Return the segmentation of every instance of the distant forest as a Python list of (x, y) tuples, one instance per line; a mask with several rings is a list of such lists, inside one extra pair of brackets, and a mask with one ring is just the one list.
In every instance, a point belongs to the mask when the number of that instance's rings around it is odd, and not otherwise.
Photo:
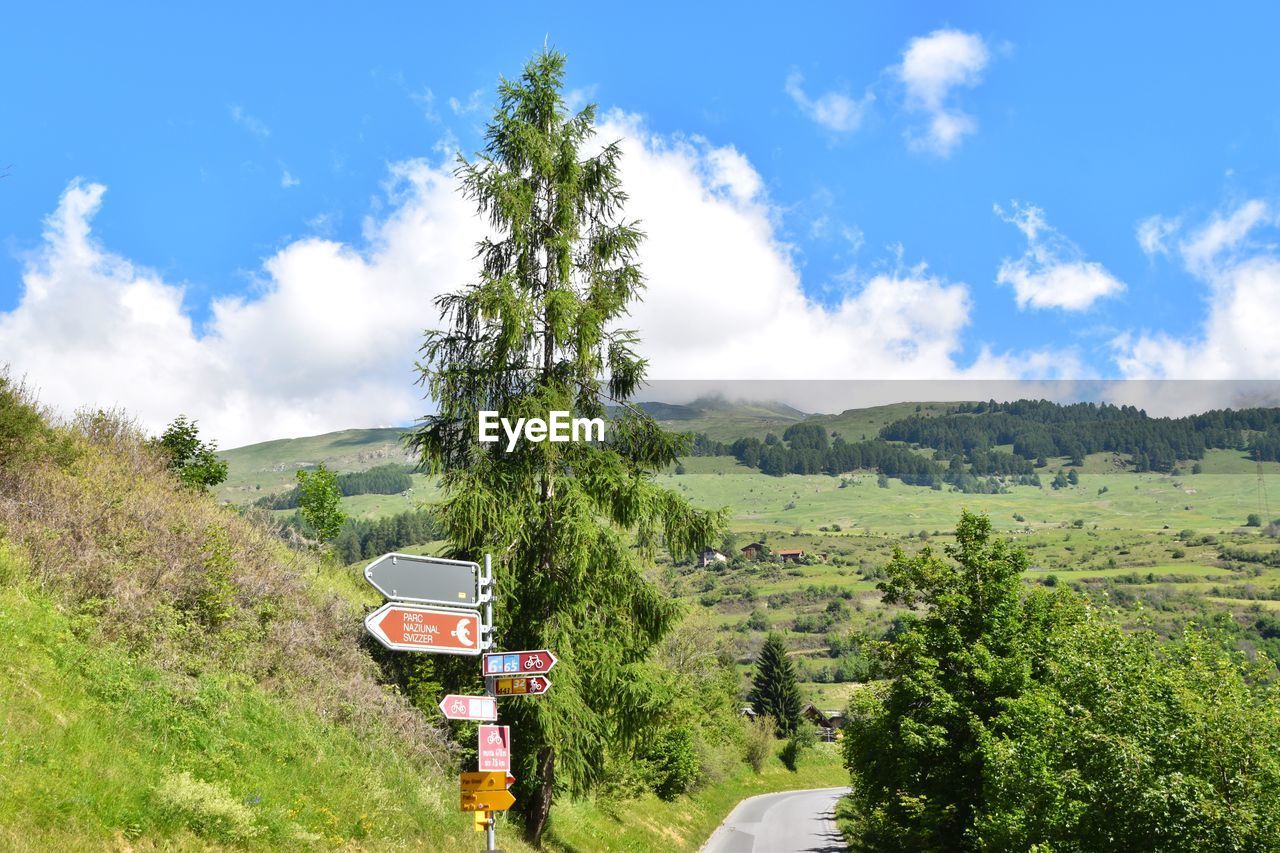
[[(412, 488), (411, 466), (397, 464), (386, 464), (362, 471), (340, 474), (336, 477), (338, 489), (344, 497), (363, 494), (399, 494)], [(296, 486), (287, 492), (266, 496), (255, 502), (256, 506), (273, 510), (297, 509), (299, 493)]]
[[(940, 488), (946, 483), (966, 492), (999, 492), (1010, 483), (1041, 485), (1036, 469), (1045, 467), (1049, 458), (1066, 457), (1074, 467), (1082, 465), (1085, 454), (1108, 452), (1129, 457), (1136, 471), (1172, 472), (1180, 461), (1202, 460), (1206, 449), (1237, 449), (1267, 461), (1280, 461), (1280, 409), (1219, 410), (1181, 418), (1152, 418), (1136, 407), (1086, 403), (1064, 405), (1043, 401), (963, 403), (940, 416), (911, 416), (885, 426), (876, 439), (851, 442), (817, 423), (791, 425), (780, 438), (770, 433), (765, 439), (743, 438), (727, 444), (709, 439), (704, 433), (692, 437), (693, 456), (732, 455), (745, 465), (771, 475), (827, 473), (832, 476), (858, 469), (873, 469), (912, 485)], [(908, 445), (933, 449), (932, 459), (913, 450)], [(995, 449), (999, 445), (1012, 446), (1012, 453)]]
[(424, 544), (441, 538), (439, 526), (428, 510), (413, 510), (374, 520), (348, 519), (333, 542), (334, 549), (344, 563), (351, 563), (363, 559), (372, 559), (408, 545)]

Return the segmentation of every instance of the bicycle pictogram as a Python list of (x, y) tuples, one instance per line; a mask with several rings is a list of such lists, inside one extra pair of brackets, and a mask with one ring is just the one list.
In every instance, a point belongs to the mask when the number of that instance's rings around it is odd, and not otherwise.
[(501, 745), (503, 742), (503, 738), (501, 732), (495, 729), (495, 730), (490, 731), (486, 739), (486, 743), (489, 745)]
[(541, 655), (536, 653), (527, 657), (524, 662), (524, 668), (527, 670), (540, 670), (544, 669), (546, 664)]

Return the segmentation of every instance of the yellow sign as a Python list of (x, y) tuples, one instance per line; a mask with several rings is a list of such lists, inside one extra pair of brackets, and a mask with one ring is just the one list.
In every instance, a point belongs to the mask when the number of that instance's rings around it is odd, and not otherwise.
[(492, 813), (485, 811), (477, 811), (473, 813), (473, 827), (475, 832), (485, 832), (489, 824), (492, 819)]
[(507, 774), (503, 771), (490, 771), (488, 772), (464, 772), (460, 774), (460, 789), (464, 792), (471, 792), (505, 790), (507, 786), (506, 778)]
[(509, 810), (515, 803), (515, 797), (508, 791), (504, 789), (499, 791), (470, 793), (465, 791), (460, 794), (460, 807), (463, 812), (502, 811)]

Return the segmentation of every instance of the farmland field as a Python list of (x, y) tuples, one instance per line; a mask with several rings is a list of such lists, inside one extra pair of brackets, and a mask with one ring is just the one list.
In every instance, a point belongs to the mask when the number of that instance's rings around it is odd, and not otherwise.
[[(1067, 458), (1046, 459), (1045, 473), (1073, 467), (1079, 484), (1061, 489), (1011, 484), (1003, 494), (977, 494), (915, 486), (862, 469), (840, 475), (766, 475), (727, 456), (690, 457), (658, 477), (702, 507), (726, 507), (731, 522), (722, 549), (732, 557), (743, 545), (762, 541), (772, 550), (804, 550), (801, 563), (749, 562), (740, 558), (703, 569), (660, 557), (656, 571), (671, 594), (733, 641), (744, 678), (766, 631), (784, 632), (810, 699), (823, 708), (841, 708), (856, 685), (857, 647), (832, 649), (832, 638), (871, 641), (887, 630), (900, 612), (882, 604), (876, 585), (895, 548), (944, 547), (962, 509), (987, 514), (998, 532), (1014, 539), (1030, 552), (1027, 584), (1070, 584), (1117, 608), (1121, 618), (1170, 631), (1187, 619), (1209, 620), (1216, 613), (1232, 613), (1240, 622), (1280, 609), (1280, 566), (1264, 562), (1280, 545), (1244, 522), (1251, 513), (1271, 518), (1267, 488), (1280, 499), (1280, 462), (1255, 463), (1238, 450), (1207, 450), (1197, 472), (1135, 473), (1125, 459), (1109, 453), (1090, 454), (1071, 467)], [(323, 463), (337, 471), (354, 471), (408, 459), (395, 429), (344, 432), (227, 451), (232, 473), (219, 496), (239, 505), (291, 487), (297, 470)], [(703, 430), (720, 442), (737, 435), (763, 436), (802, 418), (793, 409), (764, 406), (689, 413), (672, 406), (656, 412), (670, 428)], [(342, 498), (343, 509), (353, 518), (373, 521), (428, 505), (440, 495), (432, 478), (413, 473), (411, 490), (396, 495), (364, 494)], [(944, 411), (946, 404), (902, 404), (809, 419), (853, 440), (874, 435), (892, 420), (915, 413), (930, 416)], [(428, 553), (440, 549), (442, 542), (405, 546), (404, 550)], [(277, 510), (282, 521), (294, 511)]]

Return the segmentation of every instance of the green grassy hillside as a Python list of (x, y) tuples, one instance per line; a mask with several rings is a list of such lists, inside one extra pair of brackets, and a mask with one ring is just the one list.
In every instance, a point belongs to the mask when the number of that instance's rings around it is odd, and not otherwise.
[[(1280, 609), (1280, 568), (1258, 562), (1245, 568), (1221, 555), (1221, 546), (1274, 548), (1258, 529), (1243, 527), (1248, 514), (1266, 514), (1265, 490), (1280, 497), (1280, 463), (1264, 462), (1261, 493), (1257, 465), (1238, 450), (1209, 450), (1201, 462), (1201, 474), (1135, 473), (1110, 453), (1092, 454), (1077, 469), (1080, 485), (1057, 490), (1048, 487), (1053, 472), (1070, 460), (1052, 458), (1041, 472), (1045, 487), (1011, 486), (1006, 494), (983, 495), (908, 486), (893, 478), (880, 488), (875, 472), (858, 471), (839, 476), (767, 476), (728, 457), (692, 457), (660, 478), (702, 506), (727, 506), (735, 548), (765, 537), (772, 548), (802, 548), (811, 556), (806, 565), (717, 567), (670, 566), (665, 570), (668, 587), (692, 609), (708, 611), (713, 624), (736, 642), (743, 676), (765, 630), (786, 630), (791, 648), (803, 657), (803, 671), (817, 680), (837, 663), (825, 654), (828, 634), (874, 634), (887, 626), (897, 612), (880, 606), (875, 569), (889, 559), (893, 545), (922, 546), (921, 533), (944, 544), (962, 508), (989, 514), (996, 528), (1029, 547), (1034, 559), (1027, 583), (1064, 582), (1124, 599), (1145, 601), (1168, 621), (1227, 613), (1244, 625), (1257, 613)], [(809, 417), (774, 405), (752, 406), (704, 401), (686, 406), (645, 404), (668, 428), (705, 432), (724, 442), (743, 435), (781, 434), (790, 423), (817, 422), (851, 440), (875, 436), (885, 424), (912, 415), (939, 416), (953, 403), (904, 403)], [(431, 479), (416, 474), (411, 495), (363, 495), (343, 499), (344, 509), (360, 518), (379, 518), (431, 500), (437, 494)], [(804, 685), (808, 697), (825, 708), (840, 707), (856, 683), (813, 680)], [(270, 451), (255, 451), (260, 468), (279, 464)], [(825, 612), (838, 599), (847, 605), (844, 615), (828, 619)], [(1195, 534), (1191, 544), (1179, 537), (1184, 530)]]
[[(402, 679), (410, 656), (391, 656), (363, 635), (359, 618), (379, 599), (354, 566), (338, 566), (284, 544), (258, 514), (243, 515), (200, 491), (182, 487), (132, 424), (101, 413), (53, 427), (0, 375), (0, 645), (7, 651), (0, 661), (0, 850), (225, 849), (480, 850), (483, 838), (457, 806), (457, 773), (469, 730), (450, 731), (435, 716), (438, 690)], [(811, 753), (794, 773), (777, 763), (778, 742), (759, 775), (746, 768), (736, 699), (721, 690), (719, 715), (697, 745), (698, 783), (692, 791), (663, 801), (637, 787), (637, 769), (623, 766), (618, 777), (627, 784), (581, 801), (558, 800), (546, 850), (695, 850), (741, 795), (843, 781), (846, 774), (831, 750)], [(245, 449), (231, 459), (260, 471), (326, 460), (342, 471), (386, 460), (388, 433), (347, 433)], [(505, 850), (528, 850), (511, 819), (501, 818), (498, 837)], [(361, 495), (372, 515), (405, 497)], [(700, 702), (705, 695), (695, 679), (680, 687)], [(439, 542), (409, 548), (436, 551)]]
[(399, 428), (353, 429), (309, 437), (280, 439), (222, 451), (218, 455), (228, 462), (229, 475), (217, 492), (219, 499), (238, 504), (247, 504), (265, 494), (286, 490), (296, 484), (296, 470), (324, 464), (331, 470), (342, 472), (363, 470), (390, 462), (411, 462), (401, 440), (403, 430)]
[(397, 734), (376, 724), (360, 730), (325, 715), (323, 709), (303, 709), (229, 668), (206, 670), (197, 675), (173, 672), (144, 661), (117, 642), (102, 642), (92, 618), (64, 613), (53, 597), (18, 579), (23, 571), (10, 554), (0, 554), (0, 643), (6, 650), (0, 673), (0, 849), (53, 850), (139, 846), (199, 850), (213, 846), (247, 844), (283, 849), (350, 847), (370, 849), (421, 849), (425, 838), (433, 848), (479, 849), (468, 821), (453, 808), (454, 789), (444, 769), (423, 764), (397, 748)]

